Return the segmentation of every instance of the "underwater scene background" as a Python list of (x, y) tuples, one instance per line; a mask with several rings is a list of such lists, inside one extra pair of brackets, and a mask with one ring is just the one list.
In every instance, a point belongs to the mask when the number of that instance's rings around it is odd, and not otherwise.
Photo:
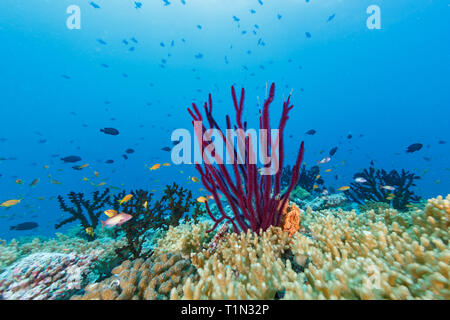
[[(199, 299), (317, 299), (324, 298), (401, 299), (414, 298), (449, 299), (449, 271), (448, 224), (450, 212), (450, 140), (449, 49), (448, 32), (450, 25), (448, 1), (312, 0), (196, 0), (86, 1), (1, 0), (0, 5), (0, 206), (0, 297), (7, 299), (65, 299), (69, 298), (134, 299), (194, 298)], [(234, 85), (239, 101), (242, 88), (246, 88), (243, 117), (249, 128), (260, 129), (260, 112), (274, 82), (276, 94), (270, 108), (270, 126), (277, 128), (288, 95), (293, 106), (284, 133), (284, 168), (281, 175), (281, 190), (286, 191), (294, 176), (300, 145), (304, 140), (304, 155), (298, 178), (284, 199), (261, 177), (261, 196), (272, 202), (261, 215), (272, 213), (276, 217), (254, 227), (244, 215), (247, 209), (230, 207), (226, 193), (213, 197), (193, 164), (173, 164), (173, 130), (189, 129), (194, 147), (195, 137), (188, 108), (195, 102), (201, 111), (211, 92), (214, 118), (223, 129), (228, 114), (235, 125), (235, 109), (230, 88)], [(376, 291), (368, 284), (373, 274), (379, 274)], [(226, 212), (231, 217), (228, 225), (216, 220)], [(233, 261), (237, 245), (243, 261)], [(246, 225), (235, 230), (240, 218)], [(255, 283), (267, 283), (267, 288), (258, 288)]]

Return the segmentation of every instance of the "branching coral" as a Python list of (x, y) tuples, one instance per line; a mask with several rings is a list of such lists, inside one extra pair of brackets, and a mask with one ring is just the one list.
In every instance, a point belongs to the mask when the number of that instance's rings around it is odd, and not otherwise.
[[(242, 88), (239, 103), (233, 86), (232, 95), (236, 116), (235, 128), (237, 132), (238, 142), (238, 149), (234, 146), (229, 135), (220, 129), (212, 114), (212, 99), (210, 93), (208, 102), (204, 104), (204, 110), (210, 129), (215, 129), (220, 136), (220, 140), (226, 145), (227, 152), (232, 158), (232, 172), (228, 171), (224, 161), (216, 148), (220, 144), (216, 141), (211, 144), (202, 139), (205, 135), (210, 138), (211, 131), (206, 129), (201, 112), (194, 103), (188, 111), (193, 119), (196, 134), (202, 155), (213, 158), (216, 165), (206, 159), (202, 169), (201, 165), (196, 162), (196, 168), (200, 173), (203, 185), (212, 195), (216, 203), (221, 216), (217, 217), (213, 215), (207, 201), (205, 205), (208, 213), (215, 223), (212, 229), (222, 222), (229, 221), (235, 232), (251, 230), (265, 230), (273, 225), (279, 225), (281, 216), (281, 210), (289, 200), (290, 193), (297, 183), (301, 163), (303, 159), (304, 146), (302, 141), (296, 162), (292, 170), (291, 182), (285, 192), (281, 194), (281, 177), (284, 159), (284, 144), (283, 135), (289, 112), (293, 107), (290, 103), (290, 95), (284, 103), (276, 140), (273, 145), (270, 127), (269, 108), (274, 99), (276, 85), (272, 84), (270, 88), (269, 95), (264, 104), (260, 118), (260, 132), (262, 140), (259, 146), (263, 146), (266, 155), (271, 157), (263, 169), (271, 174), (258, 174), (254, 149), (255, 143), (250, 135), (246, 135), (247, 123), (242, 120), (245, 92)], [(219, 193), (223, 195), (232, 209), (233, 217), (227, 215), (221, 202)], [(232, 130), (230, 116), (226, 116), (226, 130)], [(271, 171), (273, 167), (277, 167), (274, 178)], [(278, 161), (273, 161), (276, 155), (278, 149)]]
[(122, 192), (114, 197), (115, 209), (134, 216), (128, 223), (121, 226), (121, 230), (125, 232), (127, 243), (125, 246), (117, 249), (117, 252), (125, 261), (131, 253), (132, 259), (143, 258), (148, 258), (152, 253), (151, 249), (144, 250), (144, 244), (148, 237), (149, 230), (154, 230), (160, 228), (165, 230), (171, 226), (177, 226), (182, 220), (189, 221), (191, 217), (187, 215), (194, 206), (193, 219), (200, 213), (199, 203), (192, 199), (192, 192), (174, 183), (171, 185), (167, 185), (160, 200), (152, 204), (152, 193), (142, 190), (137, 190), (130, 193), (133, 197), (125, 203), (119, 206), (119, 200), (125, 196), (126, 192)]
[[(420, 179), (420, 177), (403, 169), (400, 173), (395, 170), (388, 172), (383, 169), (379, 170), (371, 167), (353, 175), (356, 178), (362, 178), (366, 181), (362, 183), (356, 182), (352, 182), (350, 185), (351, 189), (346, 191), (345, 194), (352, 200), (364, 205), (364, 201), (374, 201), (379, 202), (392, 203), (392, 207), (399, 210), (405, 210), (410, 202), (416, 202), (421, 199), (410, 189), (415, 186), (415, 180)], [(395, 188), (392, 191), (390, 187)]]
[[(84, 193), (69, 192), (68, 197), (73, 206), (74, 207), (69, 207), (62, 196), (58, 195), (58, 200), (61, 210), (72, 215), (72, 216), (55, 225), (56, 230), (57, 229), (68, 223), (79, 220), (85, 230), (89, 228), (95, 229), (99, 222), (99, 218), (102, 213), (102, 208), (110, 202), (109, 190), (107, 187), (102, 193), (95, 191), (91, 200), (86, 199)], [(95, 234), (86, 232), (86, 235), (89, 240), (93, 240), (95, 238)], [(87, 216), (82, 212), (86, 211)]]

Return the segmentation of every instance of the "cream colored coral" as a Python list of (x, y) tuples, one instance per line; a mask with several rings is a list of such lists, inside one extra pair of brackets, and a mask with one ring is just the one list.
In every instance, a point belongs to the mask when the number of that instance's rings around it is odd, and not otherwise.
[(259, 234), (249, 232), (238, 234), (234, 233), (222, 240), (217, 251), (211, 255), (206, 249), (192, 257), (194, 264), (198, 269), (200, 280), (196, 283), (188, 279), (183, 288), (183, 295), (181, 296), (173, 290), (171, 294), (171, 299), (273, 299), (276, 293), (283, 288), (283, 283), (297, 281), (297, 275), (292, 269), (289, 261), (283, 262), (281, 256), (289, 246), (290, 239), (288, 234), (279, 228), (272, 227), (263, 233)]
[(441, 197), (429, 200), (425, 210), (412, 212), (401, 213), (391, 209), (383, 210), (380, 215), (371, 210), (356, 216), (355, 212), (338, 212), (324, 211), (306, 215), (301, 219), (307, 221), (313, 234), (313, 240), (300, 234), (294, 235), (292, 250), (295, 255), (308, 256), (311, 262), (304, 274), (307, 284), (295, 283), (291, 286), (287, 286), (285, 299), (411, 299), (415, 298), (428, 299), (450, 299), (450, 293), (450, 253), (448, 241), (449, 214), (448, 210), (450, 195), (445, 200)]
[(204, 222), (202, 223), (194, 224), (190, 223), (182, 224), (175, 227), (171, 226), (164, 236), (158, 240), (155, 250), (156, 255), (168, 252), (178, 252), (182, 253), (184, 257), (189, 257), (191, 253), (201, 251), (206, 246), (212, 235), (206, 232), (211, 227), (208, 223)]

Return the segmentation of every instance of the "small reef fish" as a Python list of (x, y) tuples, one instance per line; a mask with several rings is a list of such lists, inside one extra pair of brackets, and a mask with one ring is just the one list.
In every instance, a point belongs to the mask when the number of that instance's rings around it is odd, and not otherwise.
[(313, 135), (317, 132), (315, 131), (317, 130), (311, 129), (307, 131), (306, 134), (309, 135)]
[(100, 182), (100, 183), (96, 185), (98, 186), (102, 186), (106, 184), (106, 182)]
[(324, 171), (327, 172), (327, 173), (332, 171), (332, 169), (328, 169)]
[(409, 145), (407, 148), (406, 153), (412, 153), (420, 150), (421, 148), (422, 150), (423, 145), (420, 143), (416, 143)]
[(127, 202), (134, 196), (131, 194), (129, 194), (125, 196), (119, 201), (119, 205), (123, 205), (122, 204)]
[(90, 236), (94, 236), (94, 231), (92, 227), (89, 227), (85, 229), (86, 234)]
[(109, 209), (109, 210), (104, 211), (105, 216), (106, 215), (110, 218), (118, 214), (118, 212), (117, 211), (113, 209)]
[(18, 179), (14, 181), (16, 182), (14, 183), (19, 184), (23, 184), (23, 181), (20, 179)]
[(350, 189), (350, 187), (348, 186), (343, 186), (337, 189), (339, 191), (345, 191)]
[(59, 181), (54, 179), (52, 179), (51, 178), (50, 183), (58, 185), (63, 184)]
[(354, 179), (354, 181), (359, 183), (363, 183), (367, 182), (367, 180), (361, 177), (358, 177)]
[(99, 132), (102, 132), (109, 135), (119, 135), (119, 131), (117, 129), (113, 128), (104, 128), (99, 130), (101, 131)]
[(144, 205), (143, 203), (143, 207), (147, 210), (148, 205), (148, 201), (145, 201)]
[(21, 199), (10, 199), (12, 200), (8, 200), (0, 204), (0, 207), (5, 207), (7, 208), (18, 204), (19, 202), (20, 204)]
[(313, 186), (313, 190), (314, 190), (318, 188), (320, 187), (316, 184)]
[(172, 164), (168, 163), (164, 163), (161, 165), (166, 166), (170, 166)]
[(316, 180), (320, 178), (321, 176), (319, 173), (315, 178)]
[(88, 162), (87, 164), (76, 166), (71, 167), (76, 170), (83, 170), (81, 169), (85, 168), (89, 166)]
[(162, 165), (158, 163), (156, 164), (155, 164), (151, 167), (148, 169), (151, 171), (159, 169), (161, 166)]
[(39, 183), (39, 178), (35, 179), (30, 183), (31, 188), (32, 187), (35, 186)]
[(97, 177), (99, 177), (99, 173), (96, 171), (94, 171), (94, 175)]
[(14, 230), (21, 231), (30, 230), (38, 227), (38, 224), (35, 222), (25, 222), (14, 226), (10, 226), (9, 230)]
[(208, 199), (202, 196), (201, 196), (196, 199), (196, 200), (201, 203), (205, 203), (209, 200)]
[(72, 163), (77, 162), (82, 160), (81, 157), (72, 155), (73, 156), (69, 156), (61, 158), (62, 161), (66, 163)]
[(199, 182), (200, 181), (197, 177), (193, 177), (190, 179), (194, 182)]
[(121, 212), (121, 213), (114, 216), (110, 218), (105, 221), (101, 221), (102, 227), (102, 228), (107, 227), (119, 226), (128, 221), (133, 218), (132, 217), (132, 216), (128, 214)]
[(82, 177), (84, 178), (81, 180), (85, 181), (89, 181), (90, 180), (86, 177)]
[(391, 191), (394, 191), (395, 189), (395, 187), (386, 185), (384, 186), (380, 186), (380, 188)]
[(330, 162), (331, 160), (331, 158), (330, 157), (326, 157), (322, 159), (323, 160), (318, 161), (319, 166), (320, 164), (324, 164)]

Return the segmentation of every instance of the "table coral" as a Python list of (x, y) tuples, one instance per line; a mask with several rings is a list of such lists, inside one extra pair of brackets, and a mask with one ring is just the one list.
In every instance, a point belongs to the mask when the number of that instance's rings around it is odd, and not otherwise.
[(5, 299), (36, 300), (45, 300), (63, 299), (68, 297), (76, 291), (81, 289), (86, 275), (89, 272), (97, 258), (97, 254), (87, 255), (68, 254), (54, 253), (35, 253), (20, 260), (12, 265), (0, 275), (0, 296)]

